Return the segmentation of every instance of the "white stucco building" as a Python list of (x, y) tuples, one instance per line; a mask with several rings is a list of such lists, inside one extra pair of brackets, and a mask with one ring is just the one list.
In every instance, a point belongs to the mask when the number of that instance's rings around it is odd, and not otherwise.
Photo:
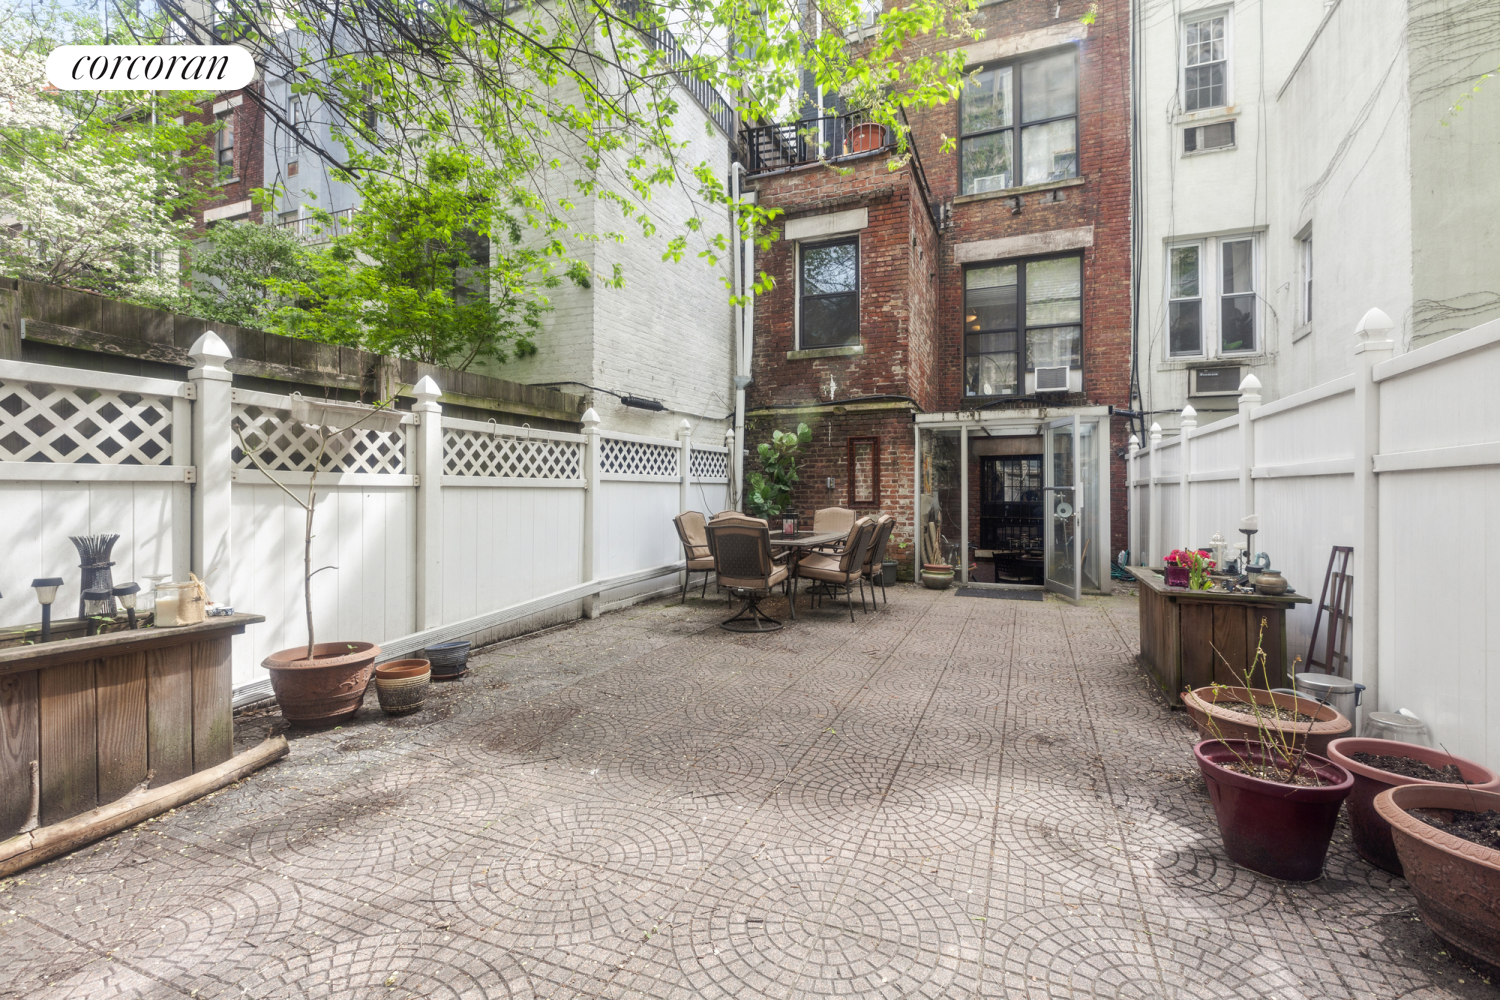
[(1351, 371), (1355, 324), (1375, 305), (1396, 320), (1398, 350), (1408, 350), (1500, 315), (1500, 269), (1493, 265), (1500, 236), (1494, 223), (1500, 200), (1491, 165), (1500, 135), (1500, 79), (1475, 83), (1500, 63), (1500, 14), (1453, 0), (1237, 0), (1229, 3), (1145, 4), (1137, 12), (1137, 349), (1138, 407), (1170, 432), (1178, 423), (1175, 412), (1190, 402), (1205, 424), (1235, 409), (1238, 381), (1253, 371), (1268, 402)]

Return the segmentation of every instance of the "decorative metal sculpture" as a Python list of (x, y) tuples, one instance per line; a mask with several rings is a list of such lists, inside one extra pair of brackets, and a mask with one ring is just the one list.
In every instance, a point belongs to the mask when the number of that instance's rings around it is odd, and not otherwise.
[[(112, 574), (110, 568), (115, 563), (111, 560), (112, 548), (120, 536), (116, 534), (69, 536), (80, 555), (81, 591), (101, 590), (113, 592)], [(100, 613), (113, 617), (117, 609), (112, 592), (105, 602), (105, 607)], [(84, 598), (80, 595), (79, 618), (85, 617)]]

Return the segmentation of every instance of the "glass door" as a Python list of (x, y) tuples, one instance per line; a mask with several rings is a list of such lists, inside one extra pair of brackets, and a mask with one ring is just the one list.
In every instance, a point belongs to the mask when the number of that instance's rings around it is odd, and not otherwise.
[(1049, 422), (1044, 431), (1043, 483), (1045, 587), (1074, 603), (1079, 602), (1081, 579), (1080, 518), (1079, 504), (1082, 498), (1079, 481), (1079, 423), (1076, 415)]

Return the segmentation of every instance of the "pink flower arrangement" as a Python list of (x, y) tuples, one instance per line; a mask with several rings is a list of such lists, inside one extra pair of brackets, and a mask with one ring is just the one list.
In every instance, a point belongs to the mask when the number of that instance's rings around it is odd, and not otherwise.
[[(1209, 558), (1210, 552), (1206, 550), (1175, 549), (1165, 557), (1165, 562), (1168, 567), (1168, 584), (1202, 590), (1212, 589), (1213, 585), (1208, 573), (1217, 566), (1216, 562)], [(1182, 582), (1180, 574), (1181, 569), (1188, 571), (1188, 579)], [(1170, 572), (1174, 567), (1179, 573)]]

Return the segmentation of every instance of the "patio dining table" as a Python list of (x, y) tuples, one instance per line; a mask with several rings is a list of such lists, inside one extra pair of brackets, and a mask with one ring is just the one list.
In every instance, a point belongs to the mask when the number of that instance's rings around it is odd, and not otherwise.
[[(770, 543), (772, 548), (791, 549), (788, 567), (790, 576), (795, 576), (797, 564), (803, 554), (809, 550), (837, 544), (848, 537), (848, 532), (838, 532), (803, 530), (790, 535), (783, 532), (770, 531)], [(795, 620), (795, 606), (790, 609)]]

